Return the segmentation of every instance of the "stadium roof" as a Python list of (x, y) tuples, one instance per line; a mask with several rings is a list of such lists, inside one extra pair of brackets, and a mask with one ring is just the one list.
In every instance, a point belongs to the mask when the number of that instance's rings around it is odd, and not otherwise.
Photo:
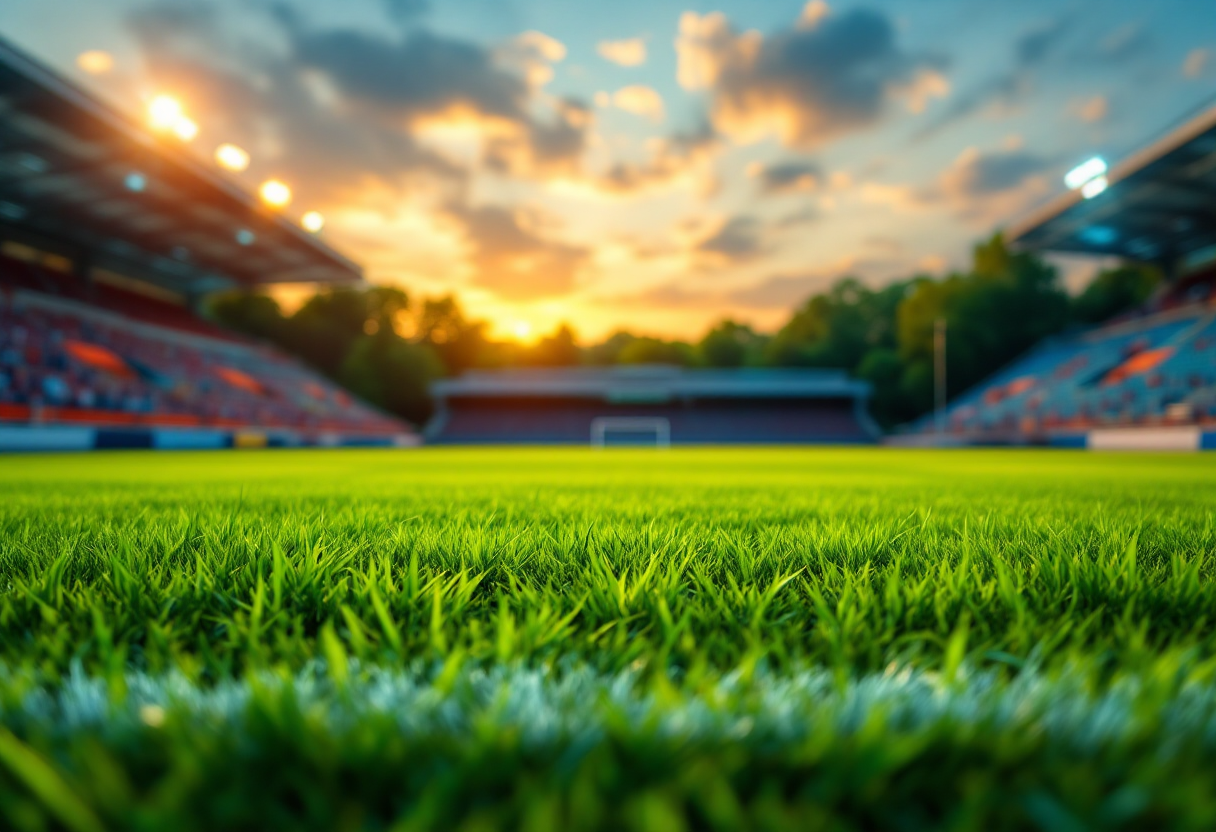
[(353, 282), (363, 279), (360, 268), (189, 155), (156, 139), (130, 118), (0, 39), (0, 224), (67, 244), (93, 261), (184, 292), (204, 292), (233, 285), (291, 282)]
[(663, 402), (683, 398), (852, 398), (868, 396), (871, 389), (867, 383), (851, 380), (842, 370), (764, 369), (690, 370), (668, 365), (635, 365), (600, 368), (557, 368), (467, 372), (458, 378), (435, 383), (431, 389), (438, 398), (474, 397), (592, 398), (621, 403)]
[(1008, 230), (1009, 242), (1029, 250), (1117, 256), (1178, 266), (1216, 247), (1216, 105), (1113, 167), (1107, 174), (1108, 188), (1089, 200), (1075, 190), (1063, 194)]

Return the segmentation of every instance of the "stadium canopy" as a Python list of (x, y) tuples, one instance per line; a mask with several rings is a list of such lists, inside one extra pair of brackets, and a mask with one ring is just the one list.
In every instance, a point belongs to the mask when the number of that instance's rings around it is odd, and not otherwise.
[(9, 236), (56, 243), (76, 262), (78, 270), (109, 269), (189, 295), (242, 285), (307, 282), (348, 283), (362, 280), (362, 269), (183, 151), (157, 139), (135, 121), (0, 39), (0, 228)]
[(432, 385), (432, 392), (439, 398), (511, 397), (516, 398), (589, 398), (613, 403), (628, 404), (662, 403), (693, 398), (865, 398), (870, 395), (870, 385), (849, 378), (843, 371), (806, 369), (689, 370), (669, 365), (637, 365), (600, 368), (560, 368), (472, 371), (454, 379), (439, 381)]
[(1216, 105), (1120, 163), (1107, 172), (1107, 188), (1089, 199), (1076, 189), (1058, 197), (1007, 231), (1009, 242), (1024, 250), (1116, 256), (1133, 260), (1160, 263), (1171, 276), (1216, 256)]

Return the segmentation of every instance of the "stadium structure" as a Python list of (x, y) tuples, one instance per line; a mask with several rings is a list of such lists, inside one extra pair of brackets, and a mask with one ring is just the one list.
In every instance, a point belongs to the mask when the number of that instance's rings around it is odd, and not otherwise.
[(417, 441), (406, 425), (351, 399), (333, 384), (271, 348), (222, 332), (196, 315), (201, 299), (212, 292), (279, 283), (355, 284), (362, 280), (361, 268), (186, 153), (157, 138), (123, 114), (0, 39), (0, 448), (203, 447), (328, 444), (399, 444)]
[[(1015, 248), (1033, 252), (1110, 256), (1157, 265), (1166, 277), (1161, 290), (1142, 308), (1092, 329), (1045, 341), (977, 387), (954, 399), (944, 415), (945, 441), (959, 443), (1026, 443), (1105, 448), (1216, 448), (1216, 107), (1212, 107), (1106, 172), (1099, 159), (1086, 180), (1008, 230), (1008, 239)], [(920, 427), (932, 430), (931, 419)]]
[(867, 443), (875, 441), (879, 432), (865, 412), (871, 388), (841, 372), (826, 370), (690, 370), (661, 364), (599, 368), (562, 368), (472, 372), (434, 385), (437, 412), (425, 435), (435, 443), (616, 444), (730, 444)]

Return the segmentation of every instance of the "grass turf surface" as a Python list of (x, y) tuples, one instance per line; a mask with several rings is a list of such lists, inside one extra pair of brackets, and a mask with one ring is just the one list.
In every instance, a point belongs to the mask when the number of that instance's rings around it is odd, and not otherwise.
[(618, 829), (1213, 828), (1216, 819), (1216, 629), (1216, 467), (1205, 457), (1020, 451), (756, 450), (429, 449), (409, 452), (333, 451), (8, 457), (0, 459), (0, 819), (15, 828)]

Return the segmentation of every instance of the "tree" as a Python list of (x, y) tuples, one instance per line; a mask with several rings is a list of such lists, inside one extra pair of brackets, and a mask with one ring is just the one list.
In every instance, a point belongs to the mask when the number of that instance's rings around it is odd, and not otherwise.
[(721, 368), (741, 367), (758, 359), (758, 354), (765, 341), (748, 326), (727, 319), (722, 321), (710, 330), (699, 343), (697, 347), (701, 362), (707, 366)]
[(390, 330), (359, 336), (340, 365), (339, 380), (348, 390), (369, 402), (421, 426), (429, 419), (432, 409), (429, 388), (430, 383), (443, 375), (443, 365), (433, 349), (426, 345), (406, 342)]
[(546, 366), (550, 367), (567, 366), (575, 366), (581, 363), (581, 351), (577, 343), (575, 334), (570, 326), (563, 324), (551, 335), (542, 339), (535, 345), (524, 350), (520, 362), (532, 366)]
[(486, 324), (480, 321), (471, 322), (466, 319), (455, 298), (450, 295), (441, 298), (425, 300), (416, 322), (416, 336), (420, 342), (430, 345), (440, 357), (449, 375), (457, 375), (466, 370), (482, 365), (487, 357), (488, 340), (485, 334)]
[(692, 347), (686, 343), (675, 341), (670, 342), (650, 337), (642, 337), (633, 340), (624, 346), (618, 354), (617, 361), (621, 364), (667, 364), (681, 366), (691, 366), (696, 363), (696, 356)]
[(1118, 267), (1101, 271), (1073, 301), (1073, 316), (1079, 323), (1096, 324), (1138, 307), (1146, 301), (1161, 282), (1161, 274), (1155, 267), (1138, 264), (1122, 264)]
[(222, 326), (256, 338), (277, 341), (282, 337), (285, 319), (277, 301), (267, 295), (249, 292), (233, 292), (217, 295), (207, 300), (205, 315)]

